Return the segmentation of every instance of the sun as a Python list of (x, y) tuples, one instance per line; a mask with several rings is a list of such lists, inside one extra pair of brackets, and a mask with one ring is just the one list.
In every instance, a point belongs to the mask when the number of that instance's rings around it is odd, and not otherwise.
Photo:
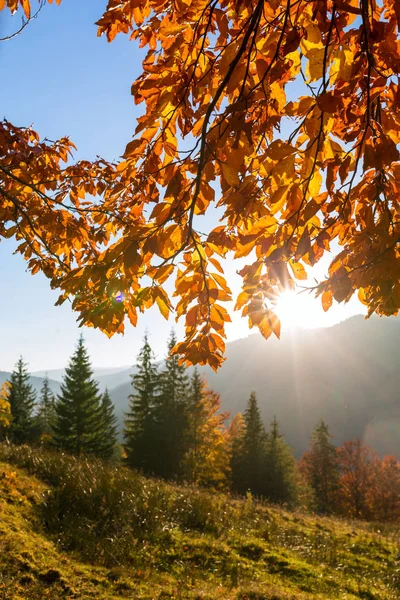
[(320, 306), (315, 297), (307, 293), (297, 293), (293, 291), (285, 291), (278, 297), (274, 311), (280, 319), (284, 329), (293, 328), (311, 328), (319, 326), (321, 314)]

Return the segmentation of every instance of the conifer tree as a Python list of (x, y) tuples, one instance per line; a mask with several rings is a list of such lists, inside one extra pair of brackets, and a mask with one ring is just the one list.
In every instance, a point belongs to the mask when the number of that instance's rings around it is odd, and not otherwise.
[(339, 460), (336, 447), (330, 441), (331, 437), (327, 425), (322, 421), (315, 428), (312, 434), (311, 441), (311, 447), (309, 451), (305, 453), (300, 463), (300, 469), (314, 493), (315, 507), (318, 513), (329, 514), (334, 512), (339, 486)]
[(48, 378), (46, 374), (43, 383), (36, 412), (35, 423), (38, 436), (41, 442), (45, 444), (50, 440), (51, 440), (56, 420), (55, 403), (55, 399), (50, 387)]
[(255, 392), (251, 392), (246, 409), (244, 413), (244, 428), (243, 437), (241, 445), (241, 455), (237, 456), (236, 471), (233, 475), (233, 481), (237, 487), (235, 490), (244, 494), (248, 490), (257, 495), (261, 495), (263, 490), (263, 485), (266, 445), (266, 434), (259, 409)]
[(101, 419), (100, 396), (97, 384), (94, 379), (89, 357), (85, 347), (82, 335), (79, 340), (75, 351), (71, 358), (65, 374), (60, 393), (55, 404), (56, 418), (54, 429), (54, 446), (76, 455), (87, 454), (101, 454)]
[(296, 492), (296, 463), (291, 450), (281, 434), (279, 428), (279, 424), (276, 418), (274, 417), (267, 437), (265, 471), (263, 495), (272, 502), (277, 503), (291, 503), (295, 500)]
[(183, 458), (185, 450), (186, 434), (188, 423), (188, 402), (189, 384), (185, 366), (179, 364), (179, 357), (172, 352), (177, 340), (174, 332), (172, 332), (168, 342), (168, 352), (165, 362), (165, 369), (159, 374), (160, 390), (156, 398), (154, 415), (156, 428), (155, 433), (155, 459), (154, 468), (155, 474), (166, 479), (172, 479), (181, 477), (183, 473)]
[(101, 418), (101, 422), (99, 446), (99, 456), (105, 459), (110, 459), (115, 457), (117, 440), (117, 418), (115, 414), (115, 409), (107, 388), (106, 388), (102, 396), (100, 410)]
[(243, 446), (245, 425), (242, 413), (237, 413), (230, 424), (227, 435), (228, 437), (228, 443), (230, 458), (231, 486), (233, 490), (241, 490), (243, 473), (242, 472), (242, 468)]
[(35, 437), (35, 427), (33, 415), (33, 410), (36, 398), (36, 394), (30, 383), (30, 376), (28, 372), (27, 367), (21, 356), (12, 374), (10, 380), (10, 385), (8, 399), (10, 405), (12, 420), (12, 424), (8, 434), (11, 441), (17, 444), (29, 443), (33, 441)]
[(137, 359), (137, 373), (131, 376), (133, 389), (133, 393), (129, 396), (129, 409), (126, 415), (124, 431), (124, 446), (126, 453), (126, 459), (129, 466), (139, 469), (146, 473), (154, 473), (155, 439), (154, 408), (155, 401), (158, 394), (158, 376), (155, 358), (146, 334), (144, 338), (144, 343)]
[(183, 476), (187, 481), (201, 485), (221, 488), (226, 485), (229, 468), (229, 456), (228, 437), (224, 425), (228, 414), (219, 412), (221, 404), (220, 396), (215, 392), (208, 389), (205, 381), (195, 368), (191, 381), (187, 411), (187, 425), (186, 442), (187, 446), (183, 463)]

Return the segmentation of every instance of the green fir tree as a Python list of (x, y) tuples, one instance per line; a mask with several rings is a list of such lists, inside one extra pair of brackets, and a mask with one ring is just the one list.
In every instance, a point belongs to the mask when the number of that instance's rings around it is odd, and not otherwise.
[(46, 445), (51, 440), (56, 420), (55, 402), (55, 398), (51, 390), (47, 374), (44, 379), (37, 407), (35, 422), (40, 442)]
[(270, 430), (267, 436), (266, 452), (265, 475), (263, 479), (264, 484), (263, 495), (272, 502), (277, 503), (293, 503), (296, 495), (296, 463), (290, 448), (280, 433), (278, 422), (275, 417), (271, 424)]
[(230, 424), (228, 431), (228, 439), (230, 462), (231, 484), (232, 491), (238, 491), (243, 492), (243, 484), (242, 480), (243, 476), (242, 470), (244, 435), (245, 425), (242, 413), (237, 413)]
[(203, 398), (203, 394), (204, 384), (197, 368), (195, 368), (190, 384), (188, 407), (187, 413), (188, 419), (188, 425), (186, 435), (186, 441), (187, 449), (185, 457), (184, 475), (186, 480), (190, 482), (197, 482), (201, 458), (202, 434), (202, 425), (206, 417), (206, 407)]
[(8, 432), (8, 436), (11, 441), (17, 444), (29, 443), (35, 440), (36, 430), (33, 413), (36, 398), (36, 394), (32, 387), (27, 367), (21, 356), (14, 370), (11, 375), (8, 399), (11, 411), (11, 426)]
[(153, 416), (155, 399), (158, 393), (158, 376), (154, 355), (148, 340), (147, 333), (144, 338), (144, 344), (137, 358), (137, 372), (131, 376), (132, 380), (133, 392), (129, 398), (129, 409), (126, 415), (124, 433), (124, 448), (128, 465), (141, 470), (145, 473), (154, 473), (154, 437), (155, 429)]
[(101, 455), (101, 409), (98, 385), (93, 378), (93, 373), (87, 351), (84, 345), (83, 337), (81, 336), (67, 368), (61, 388), (61, 392), (56, 402), (56, 422), (54, 428), (54, 446), (76, 455), (87, 454)]
[(252, 392), (248, 401), (246, 409), (243, 416), (243, 436), (241, 441), (236, 440), (236, 453), (232, 461), (232, 478), (234, 490), (241, 493), (249, 491), (256, 495), (261, 495), (263, 490), (263, 482), (265, 471), (266, 434), (259, 409), (255, 392)]
[(300, 469), (314, 493), (315, 510), (320, 513), (327, 514), (334, 512), (337, 502), (339, 486), (339, 456), (336, 448), (331, 442), (331, 436), (327, 425), (322, 420), (314, 429), (311, 438), (311, 447), (309, 451), (305, 453), (300, 463)]
[(189, 382), (185, 366), (179, 364), (179, 357), (172, 352), (176, 342), (176, 336), (172, 331), (168, 343), (168, 354), (165, 360), (165, 369), (159, 376), (160, 388), (159, 393), (155, 400), (154, 418), (155, 422), (155, 457), (154, 470), (155, 474), (166, 479), (179, 479), (183, 474), (183, 460), (186, 444), (186, 435), (188, 424), (188, 410)]
[(117, 424), (117, 418), (115, 414), (115, 408), (107, 388), (106, 388), (102, 396), (100, 410), (101, 418), (100, 441), (99, 455), (105, 459), (111, 459), (116, 457), (117, 439), (117, 433), (118, 429)]

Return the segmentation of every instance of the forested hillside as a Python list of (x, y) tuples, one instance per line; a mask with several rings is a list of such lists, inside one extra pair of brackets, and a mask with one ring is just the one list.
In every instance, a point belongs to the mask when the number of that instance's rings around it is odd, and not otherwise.
[[(288, 442), (298, 456), (307, 448), (312, 429), (321, 418), (329, 424), (336, 443), (341, 445), (345, 440), (360, 437), (381, 454), (400, 454), (400, 404), (397, 393), (400, 388), (399, 349), (400, 322), (396, 318), (384, 319), (373, 318), (366, 320), (359, 315), (329, 328), (306, 330), (301, 329), (284, 332), (281, 340), (271, 339), (266, 342), (258, 333), (227, 344), (227, 360), (217, 374), (209, 368), (199, 368), (206, 376), (211, 388), (221, 394), (222, 410), (229, 410), (232, 415), (244, 410), (250, 390), (256, 391), (263, 418), (267, 424), (276, 414)], [(127, 367), (93, 370), (102, 391), (108, 386), (121, 425), (128, 406), (128, 397), (132, 390), (130, 376), (136, 369)], [(51, 389), (57, 394), (63, 370), (49, 371)], [(33, 386), (38, 392), (44, 380), (36, 374), (31, 379)], [(10, 373), (0, 372), (0, 384), (9, 377)], [(126, 357), (126, 362), (135, 363), (135, 356)]]
[[(396, 319), (382, 319), (374, 318), (367, 320), (360, 316), (352, 318), (330, 328), (284, 332), (281, 340), (271, 339), (266, 342), (260, 335), (255, 334), (227, 345), (226, 361), (217, 373), (208, 368), (203, 369), (210, 386), (222, 396), (222, 410), (229, 410), (233, 414), (244, 409), (250, 390), (256, 391), (263, 418), (268, 423), (276, 414), (287, 440), (298, 455), (306, 449), (312, 429), (321, 417), (328, 423), (337, 443), (360, 437), (382, 454), (400, 454), (400, 405), (398, 394), (400, 388), (399, 349), (400, 322)], [(120, 418), (127, 409), (127, 398), (132, 389), (129, 380), (110, 391)], [(125, 371), (119, 375), (127, 377)]]

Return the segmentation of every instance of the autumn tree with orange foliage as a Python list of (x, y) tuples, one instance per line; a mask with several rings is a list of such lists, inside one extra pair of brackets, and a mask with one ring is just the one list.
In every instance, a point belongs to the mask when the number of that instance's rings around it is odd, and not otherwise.
[[(397, 146), (400, 141), (400, 8), (397, 0), (240, 0), (156, 0), (111, 0), (98, 22), (98, 33), (111, 41), (119, 34), (125, 34), (146, 51), (141, 74), (132, 86), (133, 101), (144, 109), (121, 161), (112, 164), (104, 161), (67, 163), (75, 146), (66, 138), (54, 143), (40, 140), (35, 132), (2, 122), (0, 128), (0, 237), (15, 237), (32, 273), (41, 270), (60, 291), (59, 304), (69, 298), (82, 323), (98, 327), (110, 335), (124, 330), (125, 316), (136, 326), (138, 314), (156, 304), (166, 319), (173, 310), (177, 318), (185, 316), (186, 338), (175, 347), (189, 363), (207, 363), (217, 370), (224, 358), (225, 323), (231, 320), (225, 304), (233, 298), (221, 259), (247, 257), (247, 265), (240, 270), (244, 285), (235, 305), (266, 338), (281, 331), (273, 308), (279, 292), (307, 279), (307, 270), (329, 252), (334, 252), (326, 278), (313, 287), (326, 311), (335, 300), (346, 303), (356, 292), (370, 314), (396, 315), (400, 306), (400, 204), (400, 156)], [(199, 216), (207, 214), (218, 206), (221, 220), (210, 232), (202, 232)], [(19, 6), (30, 16), (30, 0), (1, 0), (0, 7), (16, 11)]]
[(208, 388), (205, 379), (195, 370), (192, 376), (188, 404), (188, 424), (186, 434), (186, 450), (183, 460), (183, 470), (185, 480), (191, 483), (218, 488), (226, 488), (229, 481), (229, 467), (230, 457), (227, 432), (225, 426), (229, 413), (221, 412), (221, 400), (218, 394)]
[(386, 522), (387, 521), (395, 521), (400, 519), (400, 462), (393, 456), (386, 456), (381, 460), (377, 458), (372, 465), (372, 472), (371, 485), (368, 494), (371, 512), (374, 520)]
[(372, 467), (374, 456), (371, 450), (359, 440), (353, 441), (347, 441), (338, 450), (339, 461), (341, 474), (339, 482), (340, 490), (338, 504), (342, 513), (351, 518), (369, 518), (371, 511), (370, 501), (371, 495), (371, 487), (373, 484), (373, 472)]
[(10, 383), (7, 381), (2, 384), (0, 388), (0, 436), (2, 436), (7, 430), (10, 427), (12, 418), (11, 412), (11, 408), (9, 400), (10, 388)]

